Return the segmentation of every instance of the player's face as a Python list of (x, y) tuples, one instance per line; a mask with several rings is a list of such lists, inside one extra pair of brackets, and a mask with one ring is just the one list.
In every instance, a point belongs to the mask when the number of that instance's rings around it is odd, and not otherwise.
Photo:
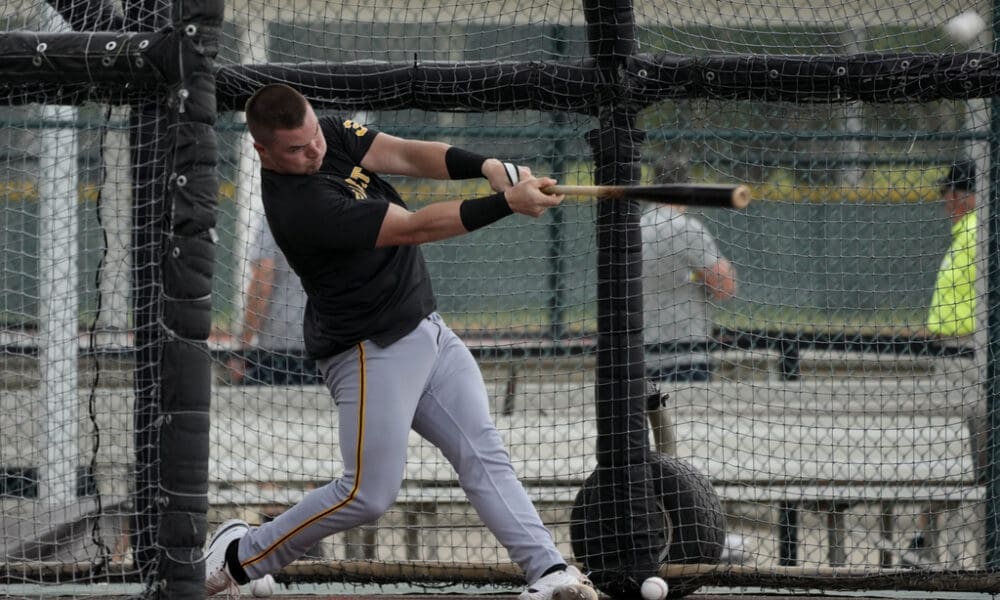
[(961, 190), (949, 189), (944, 191), (943, 196), (946, 212), (953, 221), (959, 219), (974, 208), (974, 195)]
[(258, 148), (260, 152), (263, 166), (278, 173), (304, 175), (316, 173), (320, 168), (327, 149), (325, 138), (313, 109), (309, 107), (301, 127), (288, 130), (284, 129), (274, 130), (272, 142)]

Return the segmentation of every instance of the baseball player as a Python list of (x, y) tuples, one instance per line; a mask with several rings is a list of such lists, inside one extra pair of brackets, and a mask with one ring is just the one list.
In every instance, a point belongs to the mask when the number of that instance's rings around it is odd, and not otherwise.
[[(537, 217), (564, 198), (539, 191), (556, 181), (532, 176), (530, 170), (441, 143), (400, 139), (347, 119), (318, 118), (306, 98), (283, 83), (261, 87), (246, 104), (246, 118), (262, 167), (262, 195), (266, 216), (277, 243), (300, 278), (308, 298), (304, 327), (306, 350), (316, 361), (340, 413), (339, 445), (345, 467), (344, 475), (313, 491), (275, 519), (256, 528), (236, 519), (223, 523), (209, 541), (205, 557), (207, 596), (275, 572), (300, 557), (322, 538), (376, 520), (394, 503), (402, 482), (410, 428), (438, 447), (456, 470), (460, 484), (482, 520), (524, 572), (528, 585), (521, 600), (548, 600), (557, 591), (590, 600), (598, 599), (592, 584), (579, 570), (566, 564), (517, 477), (490, 416), (484, 381), (471, 353), (436, 311), (436, 303), (419, 244), (465, 234), (514, 213)], [(394, 188), (376, 173), (449, 179), (485, 177), (496, 192), (484, 198), (438, 202), (411, 213)]]

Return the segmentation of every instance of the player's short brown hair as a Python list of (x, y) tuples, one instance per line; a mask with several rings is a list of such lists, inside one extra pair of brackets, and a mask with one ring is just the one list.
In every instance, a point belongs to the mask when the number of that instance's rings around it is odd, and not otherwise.
[(299, 92), (286, 84), (276, 83), (266, 85), (258, 89), (247, 101), (244, 108), (249, 131), (257, 143), (266, 144), (270, 142), (276, 129), (295, 129), (301, 126), (304, 122), (309, 104), (307, 99)]

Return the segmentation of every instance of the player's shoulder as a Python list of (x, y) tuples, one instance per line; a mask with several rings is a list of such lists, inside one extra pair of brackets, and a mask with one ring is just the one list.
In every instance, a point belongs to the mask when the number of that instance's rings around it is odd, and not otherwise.
[(641, 216), (641, 222), (643, 226), (664, 227), (676, 227), (678, 223), (678, 218), (683, 216), (683, 213), (679, 212), (669, 205), (654, 205)]
[(324, 115), (319, 119), (322, 129), (327, 136), (332, 135), (340, 137), (345, 137), (364, 138), (374, 136), (377, 132), (361, 120), (353, 116), (336, 114)]
[(278, 245), (283, 246), (280, 235), (293, 236), (303, 228), (323, 222), (355, 204), (350, 190), (332, 176), (319, 173), (306, 176), (278, 176), (269, 183), (262, 178), (262, 198), (264, 210)]
[(685, 213), (683, 216), (683, 223), (685, 227), (693, 231), (701, 232), (706, 231), (706, 229), (703, 223), (697, 216)]
[(310, 175), (281, 173), (268, 169), (261, 169), (261, 183), (265, 191), (270, 191), (276, 195), (286, 195), (292, 193), (292, 190), (298, 190), (310, 186), (313, 182), (314, 178)]
[(261, 180), (263, 201), (278, 205), (292, 203), (297, 205), (308, 204), (310, 201), (330, 197), (332, 191), (335, 198), (345, 191), (338, 178), (332, 175), (321, 172), (309, 175), (281, 174), (263, 169)]

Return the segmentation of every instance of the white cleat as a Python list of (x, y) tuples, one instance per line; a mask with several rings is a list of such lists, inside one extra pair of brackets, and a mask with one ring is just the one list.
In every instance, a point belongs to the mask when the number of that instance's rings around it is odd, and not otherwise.
[(246, 522), (238, 519), (233, 519), (223, 522), (210, 539), (205, 555), (205, 570), (206, 574), (205, 585), (206, 598), (224, 591), (229, 591), (230, 595), (239, 596), (239, 586), (230, 573), (226, 565), (226, 551), (230, 543), (243, 537), (250, 529)]
[(598, 594), (592, 582), (574, 566), (569, 566), (564, 570), (556, 571), (541, 578), (529, 586), (519, 595), (519, 600), (598, 600)]

